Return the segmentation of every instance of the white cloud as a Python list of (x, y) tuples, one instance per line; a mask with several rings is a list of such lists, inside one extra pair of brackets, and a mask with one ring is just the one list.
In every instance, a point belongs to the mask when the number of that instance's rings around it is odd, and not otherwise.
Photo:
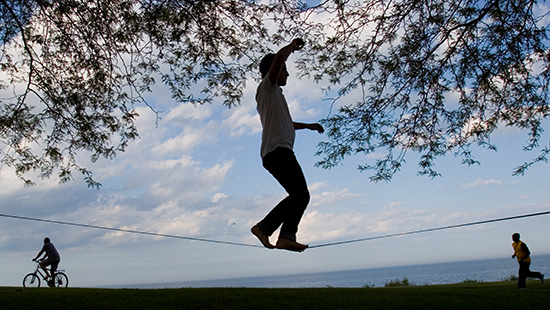
[(251, 109), (244, 106), (239, 107), (230, 109), (226, 113), (230, 113), (228, 118), (222, 121), (222, 126), (229, 128), (230, 136), (233, 137), (237, 137), (245, 135), (252, 135), (261, 132), (261, 124), (259, 116), (256, 111)]
[(317, 183), (310, 184), (308, 187), (309, 191), (312, 192), (316, 191), (327, 186), (327, 182), (315, 182)]
[(476, 188), (482, 186), (497, 185), (501, 185), (502, 182), (499, 180), (492, 179), (488, 180), (484, 180), (480, 178), (475, 181), (470, 183), (465, 184), (461, 184), (461, 187), (464, 188)]
[(298, 121), (302, 120), (301, 119), (305, 120), (309, 120), (317, 118), (320, 113), (320, 109), (318, 108), (308, 108), (304, 109), (304, 103), (299, 100), (289, 100), (287, 99), (289, 107), (293, 120)]
[(181, 103), (176, 107), (169, 111), (162, 119), (174, 123), (178, 123), (183, 126), (187, 126), (191, 122), (195, 122), (204, 120), (209, 119), (212, 115), (212, 107), (204, 105), (199, 106), (195, 106), (189, 103)]
[(212, 198), (211, 202), (216, 203), (223, 199), (227, 198), (229, 197), (225, 194), (223, 193), (216, 193)]
[(342, 203), (346, 200), (350, 198), (361, 196), (361, 194), (350, 193), (350, 190), (346, 188), (338, 191), (324, 192), (317, 194), (312, 194), (310, 204), (311, 207), (317, 207), (329, 205), (338, 203)]
[(199, 144), (205, 140), (206, 136), (204, 132), (189, 129), (184, 131), (179, 135), (177, 137), (171, 138), (160, 144), (152, 148), (152, 151), (163, 154), (167, 153), (186, 152), (192, 150), (195, 146)]

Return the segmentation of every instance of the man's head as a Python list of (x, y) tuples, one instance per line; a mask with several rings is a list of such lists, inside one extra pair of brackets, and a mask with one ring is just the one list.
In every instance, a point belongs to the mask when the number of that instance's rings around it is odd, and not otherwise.
[(261, 61), (260, 64), (260, 71), (263, 79), (266, 75), (267, 75), (270, 69), (275, 57), (275, 54), (271, 53), (265, 55)]
[(47, 236), (44, 240), (44, 244), (49, 243), (50, 243), (50, 240)]
[[(268, 54), (261, 60), (260, 65), (260, 71), (262, 76), (262, 80), (268, 74), (276, 55), (272, 53)], [(277, 85), (282, 86), (286, 85), (289, 74), (287, 70), (286, 64), (284, 64), (278, 77), (277, 81)]]
[(520, 235), (519, 233), (515, 233), (512, 235), (512, 239), (514, 242), (518, 242), (520, 239)]

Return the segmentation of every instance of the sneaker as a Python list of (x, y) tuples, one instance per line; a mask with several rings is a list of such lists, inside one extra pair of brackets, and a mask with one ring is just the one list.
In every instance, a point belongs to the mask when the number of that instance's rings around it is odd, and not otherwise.
[(541, 278), (540, 279), (542, 285), (544, 282), (544, 274), (541, 274)]
[(47, 282), (49, 287), (55, 287), (55, 285), (54, 280), (50, 280)]

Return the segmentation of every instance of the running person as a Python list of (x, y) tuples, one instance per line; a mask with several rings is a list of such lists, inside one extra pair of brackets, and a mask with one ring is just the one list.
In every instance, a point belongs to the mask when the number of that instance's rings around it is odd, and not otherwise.
[(512, 246), (514, 250), (514, 255), (513, 253), (512, 258), (516, 258), (519, 264), (519, 268), (518, 275), (519, 276), (518, 283), (518, 289), (526, 289), (526, 280), (528, 277), (541, 279), (540, 280), (542, 284), (544, 281), (544, 275), (539, 272), (530, 271), (531, 258), (530, 257), (530, 252), (527, 246), (524, 242), (520, 240), (520, 234), (515, 232), (512, 236), (513, 243)]

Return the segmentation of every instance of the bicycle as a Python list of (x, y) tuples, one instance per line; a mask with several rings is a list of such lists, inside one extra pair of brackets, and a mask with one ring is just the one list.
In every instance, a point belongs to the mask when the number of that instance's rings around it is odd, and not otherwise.
[(51, 285), (47, 279), (46, 274), (41, 270), (38, 259), (35, 263), (36, 267), (35, 271), (26, 275), (23, 280), (23, 287), (40, 287), (41, 283), (40, 276), (51, 287), (68, 287), (68, 278), (66, 274), (65, 275), (65, 270), (57, 270), (55, 273), (53, 285)]

